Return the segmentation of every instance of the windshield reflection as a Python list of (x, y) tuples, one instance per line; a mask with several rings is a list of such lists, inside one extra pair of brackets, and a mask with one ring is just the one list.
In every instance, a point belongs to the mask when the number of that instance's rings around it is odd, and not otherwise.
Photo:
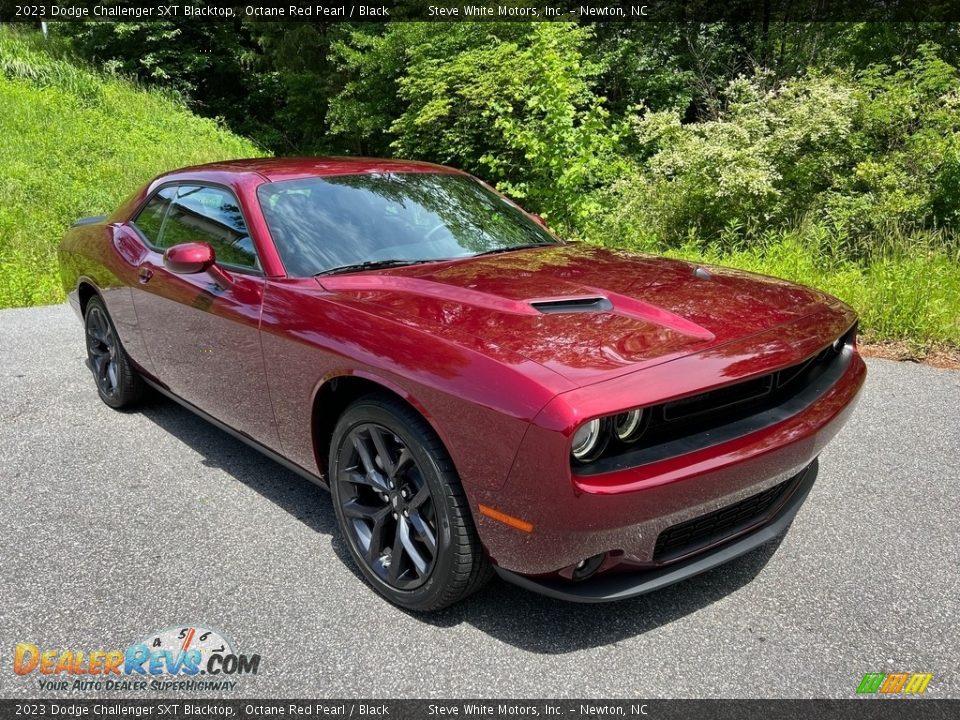
[(517, 207), (468, 176), (443, 173), (392, 173), (317, 177), (263, 184), (258, 190), (259, 201), (272, 236), (289, 275), (302, 277), (363, 263), (389, 261), (418, 262), (449, 259), (536, 245), (554, 245), (559, 241)]

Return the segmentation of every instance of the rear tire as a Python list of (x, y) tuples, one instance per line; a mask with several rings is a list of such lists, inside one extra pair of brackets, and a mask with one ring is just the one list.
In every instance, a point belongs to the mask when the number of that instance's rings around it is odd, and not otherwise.
[(405, 404), (393, 398), (374, 394), (357, 400), (346, 409), (333, 431), (328, 468), (336, 515), (351, 554), (367, 581), (390, 602), (413, 611), (432, 611), (457, 603), (480, 588), (492, 576), (492, 569), (481, 546), (460, 480), (442, 443), (424, 419)]
[(98, 393), (103, 401), (112, 408), (119, 409), (133, 405), (143, 397), (145, 387), (142, 379), (133, 368), (121, 344), (113, 323), (101, 298), (95, 296), (90, 298), (85, 309), (84, 324), (89, 367), (93, 373)]

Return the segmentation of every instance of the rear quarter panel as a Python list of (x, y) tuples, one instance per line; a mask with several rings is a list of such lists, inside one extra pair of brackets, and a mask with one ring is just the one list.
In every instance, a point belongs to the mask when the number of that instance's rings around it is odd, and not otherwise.
[(142, 338), (133, 304), (131, 285), (136, 282), (139, 263), (146, 249), (131, 230), (120, 224), (105, 222), (72, 227), (67, 233), (58, 250), (62, 284), (69, 303), (80, 314), (80, 285), (84, 283), (93, 286), (105, 303), (124, 349), (135, 364), (148, 373), (153, 375), (153, 368)]

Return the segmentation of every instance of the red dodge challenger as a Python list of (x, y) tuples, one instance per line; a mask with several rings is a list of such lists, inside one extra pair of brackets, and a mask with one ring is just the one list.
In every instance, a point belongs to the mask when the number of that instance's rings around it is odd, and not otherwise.
[(818, 454), (849, 417), (866, 371), (856, 347), (856, 315), (848, 306), (818, 291), (749, 273), (592, 247), (556, 239), (540, 220), (470, 175), (446, 167), (395, 160), (318, 158), (240, 160), (184, 169), (155, 178), (109, 216), (79, 220), (59, 247), (64, 288), (84, 323), (89, 361), (100, 397), (113, 408), (130, 406), (151, 386), (331, 492), (336, 515), (354, 559), (371, 585), (393, 603), (416, 610), (440, 609), (469, 595), (494, 573), (531, 590), (572, 601), (597, 602), (637, 596), (709, 569), (774, 538), (788, 527), (815, 481)]

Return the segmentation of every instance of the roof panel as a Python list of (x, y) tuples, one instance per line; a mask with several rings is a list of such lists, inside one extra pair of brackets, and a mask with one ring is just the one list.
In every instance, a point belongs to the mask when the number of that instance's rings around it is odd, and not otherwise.
[(455, 169), (435, 164), (406, 160), (357, 157), (300, 157), (296, 158), (259, 158), (224, 161), (189, 167), (174, 172), (207, 172), (211, 171), (232, 172), (255, 172), (271, 181), (286, 180), (307, 177), (388, 172), (435, 172), (460, 173)]

